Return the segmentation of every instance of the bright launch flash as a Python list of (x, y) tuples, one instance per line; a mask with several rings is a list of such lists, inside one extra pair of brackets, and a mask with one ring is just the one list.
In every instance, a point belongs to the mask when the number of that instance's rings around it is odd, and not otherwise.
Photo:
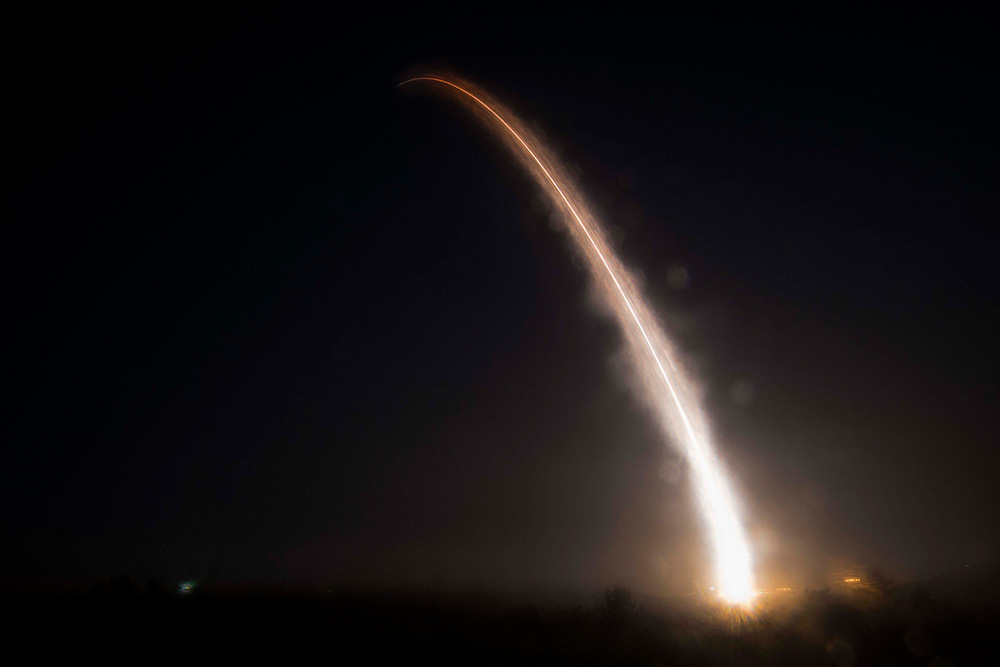
[(645, 398), (658, 416), (668, 436), (682, 451), (690, 466), (701, 514), (713, 549), (717, 589), (724, 599), (735, 604), (749, 604), (753, 595), (752, 558), (735, 496), (723, 466), (712, 445), (707, 420), (694, 387), (679, 365), (676, 352), (663, 332), (634, 282), (608, 245), (601, 225), (583, 204), (583, 198), (554, 157), (512, 113), (469, 84), (434, 76), (420, 76), (402, 82), (427, 82), (443, 85), (459, 99), (481, 114), (498, 132), (563, 213), (564, 222), (587, 261), (589, 269), (603, 298), (616, 314), (645, 386)]

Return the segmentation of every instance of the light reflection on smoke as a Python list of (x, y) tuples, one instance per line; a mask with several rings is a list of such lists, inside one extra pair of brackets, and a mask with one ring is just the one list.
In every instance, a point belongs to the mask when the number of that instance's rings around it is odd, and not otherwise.
[[(479, 115), (511, 149), (548, 195), (560, 214), (559, 219), (572, 236), (605, 303), (614, 313), (625, 336), (644, 389), (642, 395), (657, 416), (668, 437), (683, 453), (691, 469), (701, 515), (713, 549), (718, 592), (727, 601), (748, 606), (754, 594), (751, 553), (735, 496), (724, 468), (712, 444), (708, 423), (695, 387), (684, 372), (677, 355), (642, 296), (637, 281), (621, 264), (608, 241), (607, 231), (589, 211), (567, 171), (537, 137), (515, 115), (474, 86), (453, 77), (421, 76), (400, 83), (423, 82), (439, 85)], [(678, 290), (687, 286), (688, 274), (682, 267), (672, 275), (671, 285)]]

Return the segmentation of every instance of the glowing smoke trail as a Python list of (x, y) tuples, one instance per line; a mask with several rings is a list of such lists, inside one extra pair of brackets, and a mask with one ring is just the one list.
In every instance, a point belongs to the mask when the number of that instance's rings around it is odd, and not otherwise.
[(643, 377), (646, 398), (658, 416), (669, 437), (681, 448), (690, 466), (700, 509), (714, 552), (717, 587), (724, 599), (734, 603), (749, 603), (753, 590), (751, 555), (733, 490), (711, 443), (707, 420), (691, 383), (685, 376), (676, 359), (676, 354), (635, 284), (610, 248), (599, 223), (589, 212), (572, 182), (551, 154), (511, 112), (468, 83), (434, 76), (419, 76), (400, 83), (425, 82), (443, 85), (493, 126), (564, 214), (564, 221), (585, 258), (602, 296), (615, 313), (635, 358), (637, 368)]

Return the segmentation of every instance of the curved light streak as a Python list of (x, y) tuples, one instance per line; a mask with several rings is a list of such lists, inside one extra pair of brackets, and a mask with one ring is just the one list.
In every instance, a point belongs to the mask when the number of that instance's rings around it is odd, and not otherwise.
[[(480, 96), (453, 81), (435, 76), (418, 76), (403, 81), (399, 86), (415, 82), (437, 83), (448, 87), (473, 103), (499, 124), (526, 156), (540, 184), (570, 215), (586, 244), (580, 243), (588, 259), (597, 258), (599, 265), (591, 267), (596, 279), (601, 272), (614, 286), (611, 296), (617, 297), (617, 303), (611, 302), (612, 307), (624, 305), (624, 311), (615, 307), (627, 339), (642, 351), (655, 368), (654, 388), (647, 381), (648, 400), (658, 409), (663, 401), (654, 389), (657, 384), (666, 388), (673, 410), (659, 413), (664, 425), (682, 449), (691, 467), (703, 520), (708, 530), (715, 557), (715, 572), (721, 597), (734, 604), (749, 605), (753, 594), (752, 560), (746, 534), (738, 513), (736, 499), (722, 465), (709, 440), (707, 424), (690, 383), (672, 360), (667, 339), (641, 298), (637, 288), (620, 277), (625, 271), (604, 240), (596, 218), (579, 213), (582, 206), (566, 193), (571, 187), (565, 174), (553, 174), (553, 160), (541, 146), (532, 147), (512, 123)], [(638, 331), (642, 345), (638, 347), (630, 334), (632, 325)], [(640, 362), (640, 369), (648, 372), (649, 366)]]

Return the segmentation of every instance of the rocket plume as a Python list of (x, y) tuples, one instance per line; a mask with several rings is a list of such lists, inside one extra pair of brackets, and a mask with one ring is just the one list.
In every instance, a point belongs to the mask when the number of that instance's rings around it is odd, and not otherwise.
[(753, 591), (752, 557), (733, 488), (712, 443), (707, 419), (694, 386), (681, 368), (677, 352), (660, 327), (635, 282), (615, 255), (599, 222), (588, 209), (575, 185), (552, 154), (516, 116), (482, 91), (462, 80), (433, 76), (421, 76), (406, 80), (399, 85), (421, 82), (437, 85), (477, 113), (506, 143), (547, 194), (562, 214), (561, 218), (584, 257), (590, 273), (602, 298), (615, 314), (625, 337), (644, 388), (643, 397), (657, 416), (668, 438), (681, 450), (689, 465), (700, 511), (714, 555), (716, 588), (724, 599), (732, 603), (749, 604)]

